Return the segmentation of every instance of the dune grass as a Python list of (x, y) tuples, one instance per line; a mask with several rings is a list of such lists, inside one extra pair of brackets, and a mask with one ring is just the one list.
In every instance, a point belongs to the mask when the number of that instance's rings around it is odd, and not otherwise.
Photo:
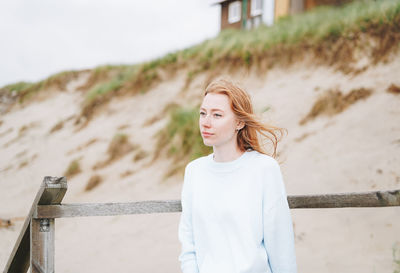
[(262, 25), (255, 29), (248, 31), (229, 29), (223, 31), (214, 39), (208, 40), (198, 45), (184, 50), (179, 53), (185, 60), (195, 58), (200, 61), (215, 62), (220, 58), (229, 55), (234, 55), (243, 56), (246, 60), (246, 55), (281, 44), (290, 45), (298, 43), (304, 40), (311, 42), (319, 42), (324, 39), (338, 37), (352, 31), (356, 30), (366, 31), (371, 23), (386, 24), (391, 24), (400, 12), (400, 2), (393, 0), (384, 0), (380, 1), (357, 1), (338, 7), (324, 6), (316, 8), (308, 12), (292, 16), (282, 17), (271, 27)]
[[(136, 67), (134, 66), (119, 66), (115, 67), (111, 66), (104, 67), (100, 67), (95, 69), (92, 73), (93, 77), (97, 79), (101, 83), (95, 85), (87, 92), (86, 99), (86, 104), (93, 100), (98, 96), (101, 96), (113, 91), (115, 91), (122, 87), (125, 81), (129, 79), (135, 71)], [(102, 77), (107, 77), (103, 74), (107, 74), (111, 72), (116, 72), (114, 76), (112, 76), (110, 80), (105, 82), (101, 82)]]
[(165, 151), (167, 156), (173, 159), (172, 165), (169, 171), (165, 176), (168, 177), (179, 173), (182, 174), (185, 166), (189, 161), (212, 152), (212, 148), (204, 145), (200, 134), (198, 125), (199, 115), (199, 105), (192, 108), (188, 107), (179, 107), (173, 108), (170, 112), (170, 118), (166, 126), (156, 134), (157, 143), (156, 146), (156, 152), (154, 155), (153, 160), (157, 158)]
[(325, 91), (314, 103), (310, 111), (304, 118), (299, 121), (299, 125), (303, 125), (321, 115), (332, 116), (342, 112), (355, 103), (360, 100), (364, 100), (370, 96), (374, 92), (370, 89), (366, 88), (359, 88), (352, 90), (345, 95), (338, 89), (330, 90)]
[(93, 167), (94, 170), (106, 167), (115, 161), (123, 157), (131, 152), (140, 149), (139, 145), (131, 143), (127, 134), (121, 133), (116, 133), (113, 137), (108, 146), (107, 151), (107, 159), (97, 162)]
[(208, 40), (196, 46), (187, 49), (180, 52), (179, 57), (184, 60), (195, 60), (198, 70), (211, 69), (221, 63), (225, 63), (230, 60), (231, 62), (235, 61), (239, 65), (251, 65), (254, 60), (264, 57), (266, 51), (274, 49), (275, 54), (281, 55), (289, 48), (305, 44), (309, 47), (314, 45), (318, 45), (323, 41), (333, 41), (341, 37), (351, 40), (354, 36), (354, 32), (367, 32), (370, 28), (378, 26), (389, 25), (398, 29), (398, 25), (400, 10), (400, 2), (393, 0), (383, 0), (381, 1), (355, 1), (340, 7), (322, 6), (305, 13), (281, 18), (272, 27), (262, 26), (250, 31), (228, 29), (223, 31), (214, 39)]
[(79, 159), (73, 159), (75, 160), (71, 161), (66, 170), (63, 175), (69, 178), (70, 178), (78, 174), (82, 171), (80, 166)]
[[(160, 80), (160, 78), (155, 68), (161, 64), (158, 62), (150, 62), (139, 65), (123, 66), (118, 66), (114, 67), (110, 66), (105, 69), (109, 70), (104, 72), (104, 68), (95, 70), (92, 74), (94, 79), (88, 79), (94, 81), (93, 86), (87, 92), (80, 116), (88, 120), (92, 117), (96, 109), (101, 105), (110, 100), (113, 96), (121, 94), (131, 94), (144, 93)], [(97, 75), (102, 75), (109, 78), (107, 81), (100, 81), (101, 76), (96, 76)], [(96, 84), (96, 77), (97, 77), (100, 82)]]
[(94, 174), (96, 175), (91, 176), (84, 189), (85, 193), (86, 192), (90, 191), (97, 187), (102, 183), (103, 179), (100, 175)]
[(110, 143), (107, 150), (108, 157), (108, 161), (110, 162), (114, 161), (119, 158), (124, 156), (134, 150), (139, 149), (138, 145), (134, 144), (132, 144), (129, 140), (129, 136), (125, 134), (121, 133), (116, 133), (118, 134), (115, 134)]
[[(345, 67), (352, 61), (348, 52), (344, 54), (332, 49), (331, 45), (341, 39), (345, 40), (342, 44), (351, 42), (360, 33), (365, 33), (377, 36), (386, 34), (381, 28), (386, 28), (395, 33), (399, 32), (400, 12), (400, 2), (395, 0), (383, 0), (379, 1), (365, 0), (363, 1), (355, 1), (339, 7), (323, 6), (301, 14), (281, 18), (271, 28), (263, 25), (255, 29), (249, 31), (230, 29), (222, 31), (218, 36), (186, 49), (170, 53), (160, 58), (134, 66), (116, 75), (107, 82), (91, 90), (88, 94), (89, 108), (96, 108), (107, 95), (116, 91), (123, 91), (120, 93), (133, 93), (146, 92), (151, 85), (160, 81), (158, 70), (174, 71), (178, 68), (190, 67), (187, 73), (187, 85), (201, 72), (208, 72), (225, 67), (232, 69), (241, 67), (260, 66), (263, 61), (265, 65), (259, 69), (267, 69), (279, 63), (288, 64), (301, 57), (303, 53), (314, 52), (324, 62), (343, 62)], [(385, 45), (383, 50), (389, 51), (399, 45), (395, 42), (389, 46)], [(338, 46), (339, 50), (347, 51), (352, 50), (343, 46)], [(83, 110), (83, 114), (91, 117), (87, 113)], [(400, 40), (396, 35), (395, 39)]]
[(22, 91), (27, 89), (33, 85), (33, 83), (21, 81), (22, 82), (19, 82), (7, 85), (2, 88), (5, 89), (9, 91), (11, 93), (17, 94), (21, 92)]
[(71, 70), (72, 71), (64, 71), (53, 75), (41, 81), (35, 83), (27, 82), (19, 82), (12, 84), (7, 85), (1, 88), (0, 89), (0, 96), (2, 92), (3, 93), (10, 94), (17, 97), (19, 102), (21, 103), (29, 99), (40, 91), (53, 88), (57, 90), (65, 90), (67, 83), (74, 78), (78, 76), (80, 72)]
[[(249, 31), (229, 29), (223, 31), (216, 37), (185, 49), (169, 53), (162, 57), (147, 62), (131, 65), (107, 65), (98, 67), (92, 70), (90, 78), (83, 88), (87, 92), (80, 116), (89, 121), (96, 110), (114, 96), (122, 94), (134, 94), (143, 93), (161, 81), (160, 69), (172, 75), (181, 67), (190, 67), (187, 72), (187, 87), (198, 73), (205, 72), (218, 71), (222, 68), (234, 69), (254, 66), (261, 70), (266, 70), (278, 64), (289, 64), (299, 59), (305, 54), (312, 53), (323, 62), (331, 65), (342, 62), (344, 69), (348, 69), (348, 63), (352, 62), (351, 51), (358, 46), (363, 47), (367, 46), (378, 47), (373, 54), (376, 62), (388, 52), (399, 48), (398, 43), (400, 39), (400, 1), (394, 0), (359, 0), (340, 6), (322, 6), (301, 14), (281, 18), (272, 27), (262, 26)], [(20, 82), (0, 88), (0, 92), (12, 92), (17, 93), (20, 101), (24, 101), (36, 93), (51, 86), (63, 89), (67, 81), (76, 75), (77, 71), (65, 71), (57, 74), (37, 83)], [(384, 42), (376, 43), (355, 42), (362, 33)]]

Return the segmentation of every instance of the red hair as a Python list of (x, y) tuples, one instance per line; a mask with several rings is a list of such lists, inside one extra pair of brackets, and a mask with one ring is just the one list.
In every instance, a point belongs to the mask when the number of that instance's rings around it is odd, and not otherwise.
[[(241, 151), (249, 150), (255, 150), (261, 153), (269, 155), (276, 158), (277, 145), (283, 135), (287, 130), (285, 129), (266, 124), (260, 121), (258, 117), (254, 113), (252, 103), (249, 94), (237, 85), (230, 81), (225, 79), (219, 79), (212, 82), (206, 87), (204, 95), (205, 96), (210, 93), (224, 94), (228, 96), (233, 111), (237, 120), (244, 123), (244, 127), (237, 132), (237, 145)], [(261, 142), (258, 137), (259, 134), (265, 137), (271, 142), (273, 150), (272, 154), (269, 154), (260, 143)]]

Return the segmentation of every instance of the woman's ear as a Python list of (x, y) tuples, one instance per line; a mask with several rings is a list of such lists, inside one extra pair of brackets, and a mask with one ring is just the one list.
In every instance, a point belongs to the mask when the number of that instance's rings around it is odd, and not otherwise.
[(245, 125), (246, 124), (242, 121), (240, 121), (237, 123), (236, 130), (238, 131), (244, 127)]

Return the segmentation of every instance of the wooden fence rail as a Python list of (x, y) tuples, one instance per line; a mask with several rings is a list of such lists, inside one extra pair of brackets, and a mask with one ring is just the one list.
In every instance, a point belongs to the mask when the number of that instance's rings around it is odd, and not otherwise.
[[(122, 215), (176, 212), (181, 212), (181, 200), (148, 201), (120, 203), (68, 204), (60, 204), (67, 190), (67, 180), (63, 177), (54, 177), (46, 176), (36, 196), (3, 272), (6, 273), (25, 273), (30, 266), (32, 273), (54, 273), (54, 250), (55, 218)], [(324, 208), (369, 207), (379, 207), (400, 206), (400, 190), (392, 191), (380, 191), (356, 193), (327, 194), (319, 195), (306, 195), (288, 196), (288, 202), (291, 209)]]

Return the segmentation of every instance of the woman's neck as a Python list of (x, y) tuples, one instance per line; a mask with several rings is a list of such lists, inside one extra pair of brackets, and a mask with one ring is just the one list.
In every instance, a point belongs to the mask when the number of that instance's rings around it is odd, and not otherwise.
[(232, 161), (240, 157), (245, 151), (240, 150), (239, 147), (237, 147), (233, 149), (230, 146), (229, 149), (225, 149), (222, 147), (213, 147), (214, 155), (214, 161), (219, 162), (227, 162)]

